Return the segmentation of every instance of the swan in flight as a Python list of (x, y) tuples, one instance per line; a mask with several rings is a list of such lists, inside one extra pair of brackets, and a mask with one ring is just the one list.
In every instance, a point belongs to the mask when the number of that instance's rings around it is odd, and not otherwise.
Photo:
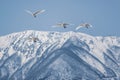
[(84, 23), (80, 24), (77, 28), (76, 26), (76, 30), (77, 30), (83, 27), (87, 28), (92, 27), (92, 25), (88, 23)]
[(65, 23), (59, 23), (54, 26), (52, 27), (60, 27), (67, 28), (68, 25), (72, 25), (73, 24)]
[(34, 17), (36, 18), (37, 15), (42, 13), (46, 11), (44, 10), (40, 10), (33, 12), (32, 12), (28, 10), (25, 11), (30, 14)]

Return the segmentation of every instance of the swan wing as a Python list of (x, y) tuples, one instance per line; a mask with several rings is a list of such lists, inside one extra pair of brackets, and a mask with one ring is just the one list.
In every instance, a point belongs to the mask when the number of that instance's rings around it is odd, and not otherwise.
[(84, 26), (78, 26), (78, 28), (77, 26), (75, 30), (78, 30)]
[(34, 11), (34, 15), (43, 13), (44, 12), (46, 11), (44, 10), (39, 10), (35, 12)]
[(27, 10), (25, 10), (26, 12), (32, 15), (34, 14), (30, 11), (28, 10)]

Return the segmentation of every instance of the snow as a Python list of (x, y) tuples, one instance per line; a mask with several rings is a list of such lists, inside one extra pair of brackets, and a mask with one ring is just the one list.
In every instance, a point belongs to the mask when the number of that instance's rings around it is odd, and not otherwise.
[(10, 39), (6, 37), (0, 37), (0, 46), (3, 48), (7, 47), (7, 45), (8, 47), (10, 43)]
[(0, 54), (0, 59), (3, 57), (3, 53), (1, 51)]
[[(2, 76), (0, 76), (0, 80), (3, 79), (18, 79), (16, 80), (27, 79), (31, 76), (31, 80), (34, 78), (37, 80), (37, 79), (45, 77), (45, 75), (48, 75), (49, 71), (53, 72), (49, 74), (54, 74), (53, 76), (52, 76), (47, 79), (52, 79), (56, 77), (54, 76), (60, 77), (64, 79), (70, 79), (74, 78), (76, 74), (82, 75), (80, 79), (84, 79), (87, 80), (88, 78), (92, 78), (92, 80), (96, 80), (97, 78), (106, 77), (110, 77), (108, 78), (119, 80), (120, 78), (119, 73), (120, 75), (120, 68), (118, 67), (117, 66), (117, 70), (108, 65), (119, 64), (120, 64), (117, 56), (120, 56), (120, 38), (118, 37), (113, 36), (103, 37), (98, 36), (96, 37), (86, 34), (83, 33), (70, 31), (71, 32), (62, 32), (44, 31), (26, 30), (28, 31), (19, 32), (0, 37), (0, 65), (1, 63), (0, 70), (0, 74), (2, 74)], [(13, 63), (13, 59), (17, 60), (16, 64)], [(21, 75), (21, 79), (17, 77), (18, 74)], [(112, 53), (110, 53), (106, 50), (111, 50)], [(69, 60), (73, 60), (75, 62), (69, 62)], [(36, 38), (39, 40), (34, 41), (34, 38)], [(114, 78), (110, 76), (116, 76), (118, 77)], [(113, 48), (114, 46), (118, 47), (114, 49)], [(105, 55), (109, 56), (106, 59)], [(109, 60), (114, 61), (112, 62), (108, 62)], [(63, 64), (63, 69), (62, 67), (60, 64)], [(33, 76), (32, 73), (37, 74)], [(80, 72), (79, 69), (80, 70), (82, 70), (81, 74)], [(55, 73), (59, 75), (56, 75), (54, 73), (55, 70)], [(47, 72), (44, 72), (44, 68), (45, 70)], [(6, 77), (5, 76), (9, 75), (10, 76)], [(16, 66), (18, 67), (16, 69), (15, 65)], [(82, 73), (83, 73), (85, 74), (83, 76)], [(18, 56), (18, 60), (16, 59)], [(77, 65), (75, 64), (79, 64), (79, 66)], [(79, 70), (76, 70), (74, 69), (78, 69)], [(5, 73), (3, 72), (6, 71)], [(106, 80), (108, 79), (103, 79)]]
[(10, 56), (15, 53), (15, 49), (14, 51), (13, 47), (10, 47), (8, 52), (9, 56)]

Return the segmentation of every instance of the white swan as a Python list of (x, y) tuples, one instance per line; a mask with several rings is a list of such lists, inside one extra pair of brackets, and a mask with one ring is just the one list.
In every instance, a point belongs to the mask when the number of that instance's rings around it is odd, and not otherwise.
[(25, 11), (30, 14), (34, 17), (38, 16), (37, 15), (42, 13), (46, 11), (44, 10), (40, 10), (33, 12), (32, 12), (28, 10)]
[(92, 27), (92, 25), (88, 23), (84, 23), (80, 24), (77, 28), (76, 26), (76, 30), (77, 30), (83, 27), (87, 28)]
[(65, 23), (59, 23), (54, 26), (52, 27), (60, 27), (67, 28), (68, 25), (72, 25), (73, 24)]

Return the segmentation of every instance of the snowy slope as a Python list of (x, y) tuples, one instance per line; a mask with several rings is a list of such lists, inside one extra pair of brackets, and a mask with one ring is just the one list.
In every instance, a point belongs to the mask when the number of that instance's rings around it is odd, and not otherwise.
[(67, 32), (51, 32), (37, 31), (30, 30), (26, 31), (15, 33), (0, 37), (0, 80), (120, 80), (120, 37), (116, 37), (112, 36), (108, 37), (95, 37), (85, 34), (77, 32), (71, 32), (73, 31)]

